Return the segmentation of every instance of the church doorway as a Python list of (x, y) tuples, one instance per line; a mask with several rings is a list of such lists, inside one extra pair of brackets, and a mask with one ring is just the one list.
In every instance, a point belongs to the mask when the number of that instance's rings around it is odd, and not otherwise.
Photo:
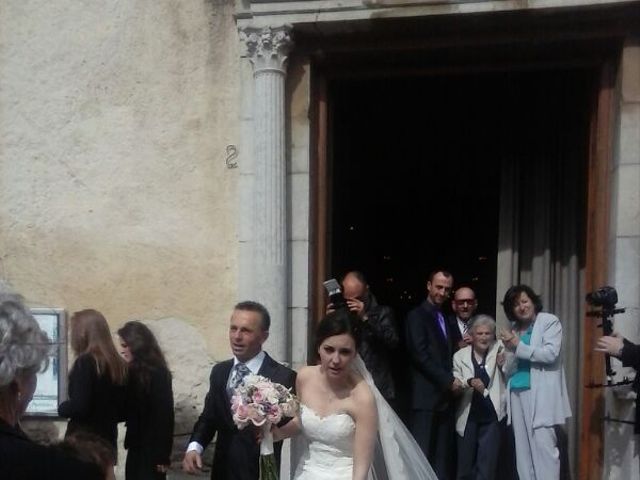
[[(583, 239), (586, 198), (585, 174), (588, 157), (590, 100), (593, 88), (593, 72), (581, 69), (547, 71), (492, 72), (449, 75), (335, 79), (327, 85), (331, 108), (329, 130), (331, 147), (330, 229), (330, 274), (338, 276), (351, 269), (363, 270), (380, 302), (393, 306), (400, 317), (424, 299), (427, 274), (436, 267), (452, 271), (456, 285), (469, 285), (478, 293), (479, 311), (496, 316), (496, 301), (504, 292), (497, 290), (501, 211), (511, 210), (501, 202), (517, 202), (513, 197), (505, 198), (505, 183), (516, 191), (536, 189), (569, 189), (577, 195), (570, 218)], [(557, 179), (555, 166), (564, 162), (568, 174)], [(542, 168), (550, 175), (545, 184), (533, 171)], [(576, 251), (580, 265), (584, 265), (584, 244), (579, 244)], [(533, 209), (528, 220), (534, 225), (543, 219), (533, 217)], [(509, 173), (515, 164), (519, 174)]]
[[(608, 208), (602, 201), (608, 191), (606, 167), (610, 154), (606, 147), (610, 126), (606, 113), (610, 108), (614, 73), (597, 62), (512, 63), (496, 68), (452, 68), (366, 69), (322, 68), (314, 79), (316, 156), (312, 177), (312, 205), (315, 246), (312, 256), (312, 316), (318, 319), (324, 309), (323, 278), (339, 277), (352, 268), (363, 271), (380, 302), (394, 307), (401, 333), (406, 312), (424, 300), (427, 274), (436, 267), (452, 271), (456, 285), (469, 285), (478, 293), (479, 312), (491, 314), (504, 323), (500, 301), (509, 285), (526, 282), (543, 295), (546, 309), (561, 316), (566, 339), (563, 350), (574, 415), (567, 428), (565, 468), (578, 472), (577, 457), (598, 450), (602, 438), (591, 424), (601, 394), (584, 390), (586, 372), (600, 371), (584, 350), (595, 334), (595, 328), (585, 323), (583, 294), (605, 277), (606, 250), (601, 247), (606, 236)], [(395, 367), (402, 385), (402, 364)]]
[[(309, 58), (311, 94), (311, 207), (310, 322), (322, 317), (326, 300), (322, 282), (354, 268), (363, 271), (379, 301), (395, 308), (401, 333), (406, 312), (424, 300), (427, 274), (436, 267), (450, 269), (458, 285), (469, 285), (477, 292), (480, 312), (495, 315), (500, 325), (505, 321), (500, 302), (508, 286), (526, 282), (542, 295), (546, 310), (558, 314), (563, 324), (563, 356), (573, 414), (567, 426), (566, 464), (576, 478), (599, 478), (602, 466), (602, 391), (583, 388), (588, 383), (601, 383), (603, 360), (591, 354), (598, 330), (593, 321), (585, 316), (584, 294), (604, 284), (607, 277), (607, 245), (614, 108), (620, 42), (614, 37), (602, 39), (602, 17), (588, 11), (579, 29), (574, 16), (561, 14), (552, 17), (519, 15), (454, 16), (330, 26), (323, 31), (301, 25), (297, 37), (300, 58)], [(544, 42), (537, 33), (545, 30)]]

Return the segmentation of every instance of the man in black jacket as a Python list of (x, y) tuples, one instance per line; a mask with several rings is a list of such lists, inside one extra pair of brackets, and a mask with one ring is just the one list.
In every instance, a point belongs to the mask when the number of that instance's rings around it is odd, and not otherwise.
[[(277, 362), (262, 350), (262, 346), (268, 337), (270, 322), (269, 314), (265, 307), (256, 302), (245, 301), (236, 305), (230, 320), (229, 339), (233, 358), (214, 365), (210, 377), (210, 388), (205, 400), (204, 410), (195, 425), (183, 462), (183, 469), (190, 473), (197, 473), (202, 467), (202, 452), (217, 433), (216, 445), (211, 475), (211, 479), (238, 480), (257, 480), (259, 476), (259, 447), (255, 430), (251, 426), (239, 431), (233, 422), (230, 404), (230, 394), (234, 387), (240, 384), (244, 376), (254, 373), (268, 378), (289, 388), (295, 386), (295, 372)], [(275, 444), (275, 453), (278, 464), (280, 459), (281, 442)]]
[[(350, 271), (344, 277), (342, 281), (343, 292), (348, 308), (361, 319), (361, 337), (358, 351), (373, 378), (375, 384), (383, 396), (391, 405), (395, 408), (395, 387), (390, 366), (390, 352), (397, 347), (399, 339), (393, 311), (390, 307), (378, 304), (377, 300), (370, 290), (364, 275), (358, 271)], [(327, 308), (327, 313), (333, 309), (331, 303)]]
[(452, 274), (441, 270), (430, 273), (427, 284), (427, 299), (419, 306), (409, 313), (406, 322), (406, 344), (408, 349), (412, 391), (411, 400), (410, 430), (431, 464), (440, 480), (445, 480), (451, 477), (455, 450), (455, 415), (453, 396), (463, 388), (459, 380), (455, 379), (452, 372), (453, 338), (451, 327), (441, 310), (444, 303), (449, 297), (453, 282)]

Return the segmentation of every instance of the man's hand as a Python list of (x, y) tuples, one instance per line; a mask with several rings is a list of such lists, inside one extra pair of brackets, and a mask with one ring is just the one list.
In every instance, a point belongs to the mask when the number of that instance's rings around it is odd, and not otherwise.
[(478, 378), (474, 378), (469, 381), (469, 385), (473, 388), (478, 392), (482, 394), (485, 390), (485, 386), (483, 382)]
[(624, 347), (624, 338), (619, 333), (615, 332), (610, 336), (604, 336), (597, 340), (597, 344), (596, 351), (602, 352), (618, 358), (621, 356), (623, 345)]
[(465, 333), (462, 338), (462, 342), (463, 342), (467, 345), (469, 345), (473, 343), (473, 340), (470, 334), (469, 333)]
[(160, 473), (167, 473), (167, 472), (169, 469), (169, 465), (156, 465), (156, 471)]
[(328, 315), (336, 310), (333, 304), (331, 303), (329, 303), (326, 307), (325, 314)]
[(182, 463), (182, 467), (184, 471), (191, 474), (195, 474), (199, 472), (202, 468), (202, 460), (201, 455), (194, 450), (193, 450), (186, 453)]
[(346, 299), (346, 302), (350, 312), (354, 313), (360, 317), (362, 318), (364, 315), (364, 302), (361, 301), (355, 298), (349, 298), (351, 299)]

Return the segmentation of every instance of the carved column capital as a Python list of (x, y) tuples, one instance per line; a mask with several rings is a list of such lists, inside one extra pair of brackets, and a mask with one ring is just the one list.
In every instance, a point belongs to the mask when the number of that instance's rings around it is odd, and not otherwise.
[(247, 55), (254, 67), (254, 73), (259, 73), (262, 71), (278, 71), (284, 74), (287, 57), (293, 44), (290, 33), (292, 28), (289, 24), (278, 27), (245, 27), (240, 30), (240, 39), (245, 43), (247, 51)]

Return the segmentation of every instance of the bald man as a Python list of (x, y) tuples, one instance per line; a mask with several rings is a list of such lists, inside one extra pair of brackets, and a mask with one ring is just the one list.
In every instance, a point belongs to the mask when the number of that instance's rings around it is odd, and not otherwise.
[(453, 314), (450, 319), (451, 328), (453, 337), (454, 346), (456, 351), (470, 344), (472, 340), (468, 332), (470, 325), (470, 320), (475, 313), (478, 305), (475, 293), (470, 287), (460, 287), (454, 292), (451, 304)]
[[(399, 340), (394, 314), (390, 307), (378, 304), (377, 300), (370, 290), (364, 275), (358, 271), (349, 271), (342, 280), (343, 295), (350, 311), (357, 315), (362, 321), (361, 338), (358, 347), (359, 353), (372, 376), (375, 384), (389, 404), (395, 407), (395, 384), (391, 373), (390, 360), (391, 351), (397, 347)], [(330, 303), (327, 307), (327, 313), (334, 308)]]

